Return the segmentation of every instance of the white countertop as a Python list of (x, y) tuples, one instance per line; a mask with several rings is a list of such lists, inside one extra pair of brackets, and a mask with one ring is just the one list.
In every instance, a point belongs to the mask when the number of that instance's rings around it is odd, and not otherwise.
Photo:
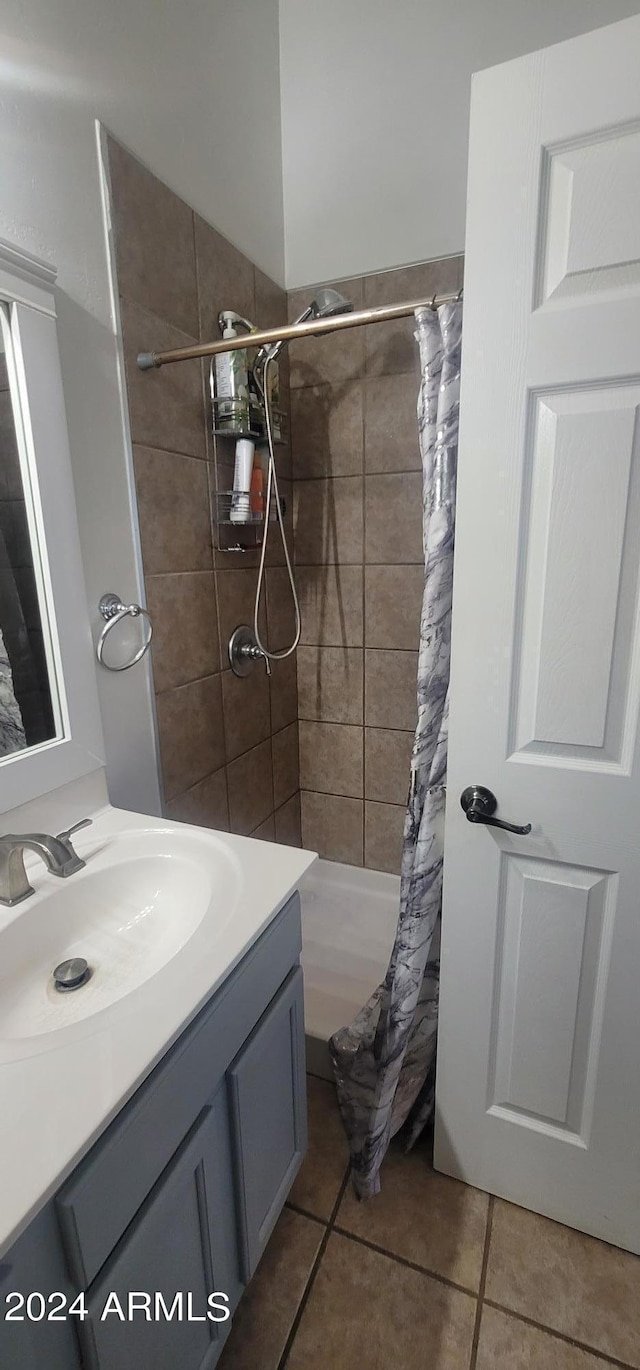
[(80, 882), (107, 866), (114, 840), (139, 834), (141, 849), (144, 841), (187, 837), (215, 870), (216, 854), (225, 874), (214, 890), (220, 913), (209, 912), (174, 957), (132, 992), (92, 1016), (52, 1034), (25, 1038), (24, 1043), (0, 1041), (0, 1257), (5, 1254), (189, 1023), (274, 918), (315, 860), (314, 853), (129, 813), (106, 806), (92, 814), (93, 825), (73, 838), (76, 851), (87, 862), (85, 869), (63, 882), (51, 875), (36, 857), (25, 862), (36, 893), (14, 910), (0, 908), (0, 933), (16, 919), (42, 918), (44, 900), (72, 882)]

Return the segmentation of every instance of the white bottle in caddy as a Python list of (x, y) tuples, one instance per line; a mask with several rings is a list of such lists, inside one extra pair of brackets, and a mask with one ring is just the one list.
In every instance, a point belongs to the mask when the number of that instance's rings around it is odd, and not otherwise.
[(250, 439), (240, 438), (236, 444), (233, 490), (231, 504), (230, 518), (232, 523), (246, 523), (250, 521), (250, 492), (254, 458), (255, 445)]

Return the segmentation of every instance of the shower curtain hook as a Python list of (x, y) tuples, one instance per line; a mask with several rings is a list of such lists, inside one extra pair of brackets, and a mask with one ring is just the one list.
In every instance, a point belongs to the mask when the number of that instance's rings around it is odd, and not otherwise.
[(437, 298), (437, 294), (438, 293), (434, 292), (430, 306), (431, 310), (435, 313), (437, 310), (437, 303), (436, 305)]

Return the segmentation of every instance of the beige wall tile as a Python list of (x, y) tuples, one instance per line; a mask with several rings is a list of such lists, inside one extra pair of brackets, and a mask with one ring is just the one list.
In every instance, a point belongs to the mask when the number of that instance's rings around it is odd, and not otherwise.
[(424, 585), (424, 566), (416, 564), (399, 566), (381, 565), (365, 567), (365, 646), (390, 649), (417, 650), (419, 646), (421, 613)]
[[(245, 624), (253, 628), (256, 585), (256, 573), (253, 569), (227, 570), (216, 569), (216, 581), (218, 605), (221, 659), (224, 670), (228, 664), (228, 641), (236, 627)], [(261, 603), (260, 620), (261, 635), (266, 629), (266, 614), (263, 595)]]
[(410, 765), (414, 736), (413, 732), (369, 728), (365, 730), (365, 798), (384, 803), (406, 805), (410, 778)]
[(294, 603), (288, 573), (285, 567), (273, 567), (267, 569), (266, 576), (267, 634), (266, 645), (272, 651), (284, 651), (294, 643), (296, 627)]
[(365, 722), (367, 726), (415, 731), (417, 716), (417, 690), (416, 683), (418, 652), (366, 650), (365, 655)]
[(327, 480), (297, 481), (294, 490), (294, 543), (296, 564), (303, 565), (335, 563), (361, 564), (363, 557), (363, 484), (361, 476), (335, 478)]
[(305, 848), (316, 851), (321, 857), (358, 866), (363, 865), (363, 805), (361, 800), (311, 792), (301, 791), (302, 841)]
[[(362, 377), (364, 370), (365, 328), (351, 328), (331, 334), (327, 337), (306, 337), (294, 341), (290, 348), (290, 381), (292, 389), (304, 386), (313, 386), (325, 383), (341, 383)], [(289, 321), (295, 320), (314, 298), (314, 286), (289, 293), (288, 302)], [(352, 302), (356, 310), (362, 307), (363, 295), (363, 278), (335, 282), (335, 287)]]
[[(459, 289), (462, 284), (462, 257), (454, 257), (388, 271), (364, 277), (365, 307), (369, 308), (422, 297), (431, 298), (434, 293)], [(418, 347), (414, 337), (415, 320), (411, 316), (385, 324), (371, 325), (365, 329), (366, 365), (367, 374), (386, 375), (393, 373), (411, 372), (417, 377), (419, 373), (419, 358)]]
[(228, 832), (229, 826), (226, 771), (223, 767), (165, 805), (166, 816), (171, 819)]
[(363, 651), (357, 648), (305, 646), (297, 648), (299, 715), (301, 719), (350, 724), (361, 724), (363, 720)]
[(134, 449), (134, 467), (143, 562), (146, 576), (171, 572), (208, 571), (212, 570), (211, 531), (208, 504), (207, 472), (205, 464), (192, 458), (137, 445)]
[(254, 268), (249, 259), (233, 244), (197, 214), (194, 214), (195, 244), (200, 317), (200, 336), (203, 341), (216, 340), (221, 337), (218, 321), (219, 312), (226, 309), (235, 311), (253, 322), (255, 313)]
[(366, 529), (365, 560), (370, 563), (386, 564), (415, 562), (423, 565), (422, 530), (422, 475), (418, 472), (369, 475), (365, 478), (365, 523)]
[(404, 824), (407, 806), (373, 802), (368, 800), (365, 803), (364, 826), (364, 863), (367, 868), (384, 871), (400, 875)]
[(561, 1340), (547, 1332), (529, 1325), (494, 1308), (484, 1305), (482, 1313), (476, 1370), (497, 1370), (498, 1366), (510, 1370), (606, 1370), (612, 1363), (595, 1357), (575, 1346)]
[(275, 825), (276, 841), (286, 845), (298, 847), (302, 846), (301, 824), (300, 793), (298, 792), (275, 812)]
[(299, 773), (298, 724), (293, 723), (279, 732), (274, 734), (272, 738), (274, 805), (278, 809), (298, 791), (300, 786)]
[(306, 644), (359, 647), (363, 645), (363, 572), (361, 567), (328, 565), (321, 567), (299, 567), (296, 574), (302, 619), (302, 630), (301, 641)]
[[(283, 477), (278, 472), (278, 483), (281, 505), (284, 509), (284, 523), (288, 546), (291, 554), (293, 553), (294, 539), (294, 504), (293, 485), (292, 481)], [(271, 522), (269, 529), (265, 559), (266, 566), (285, 566), (285, 559), (279, 527)]]
[(227, 762), (232, 760), (267, 738), (271, 731), (270, 716), (269, 683), (263, 664), (258, 661), (248, 676), (239, 678), (230, 670), (223, 671), (222, 680), (223, 711)]
[(422, 541), (422, 475), (415, 471), (397, 471), (397, 473), (382, 475), (366, 475), (365, 484), (366, 561), (381, 564), (416, 562), (423, 564)]
[(291, 429), (293, 453), (293, 474), (296, 479), (306, 479), (314, 477), (342, 476), (361, 474), (363, 465), (363, 400), (362, 381), (291, 390)]
[(202, 369), (199, 361), (190, 361), (156, 370), (140, 371), (135, 361), (140, 351), (160, 351), (192, 345), (194, 339), (150, 313), (134, 302), (121, 299), (121, 314), (128, 400), (132, 442), (165, 450), (183, 453), (205, 459), (206, 453), (205, 420)]
[(285, 1208), (279, 1218), (259, 1265), (234, 1314), (231, 1332), (218, 1362), (218, 1370), (277, 1370), (292, 1325), (305, 1289), (324, 1231), (321, 1224)]
[(469, 1370), (477, 1300), (341, 1235), (332, 1232), (306, 1305), (287, 1363), (287, 1370), (349, 1370), (362, 1365), (380, 1370), (395, 1367), (410, 1370)]
[(395, 1140), (391, 1145), (381, 1169), (381, 1190), (374, 1203), (363, 1203), (356, 1198), (350, 1185), (346, 1190), (336, 1220), (336, 1226), (392, 1253), (477, 1293), (480, 1284), (489, 1197), (483, 1192), (434, 1171), (424, 1145), (416, 1146), (408, 1155), (401, 1144)]
[(335, 795), (345, 795), (360, 799), (363, 794), (363, 731), (361, 727), (321, 722), (300, 721), (300, 785), (303, 790), (313, 790)]
[(108, 151), (112, 198), (113, 231), (117, 254), (119, 294), (138, 303), (186, 333), (197, 336), (198, 320), (193, 223), (191, 208), (116, 141), (108, 138)]
[(155, 691), (159, 692), (217, 672), (220, 666), (215, 587), (213, 572), (188, 572), (145, 577), (147, 604), (153, 627), (152, 656)]
[(160, 751), (166, 801), (173, 799), (190, 789), (199, 781), (220, 768), (224, 762), (224, 744), (220, 676), (216, 675), (206, 679), (190, 683), (162, 693), (156, 699)]
[(271, 701), (271, 731), (275, 733), (298, 719), (296, 656), (295, 652), (293, 655), (281, 660), (276, 660), (271, 663), (270, 689)]
[(249, 835), (273, 812), (273, 781), (271, 740), (269, 739), (248, 751), (227, 766), (227, 777), (229, 800), (230, 830), (236, 834)]
[(249, 835), (257, 840), (276, 842), (274, 815), (272, 814), (267, 818)]
[(414, 373), (369, 377), (364, 384), (364, 428), (365, 436), (364, 465), (367, 472), (383, 472), (421, 470), (421, 457), (419, 445), (417, 417), (418, 381)]
[(320, 1219), (329, 1220), (349, 1163), (349, 1154), (346, 1136), (338, 1104), (335, 1086), (331, 1082), (307, 1075), (307, 1090), (309, 1144), (307, 1153), (290, 1194), (290, 1201)]
[(637, 1257), (514, 1205), (497, 1200), (494, 1211), (486, 1287), (487, 1297), (548, 1327), (632, 1366), (640, 1366), (640, 1301), (638, 1297), (640, 1262)]

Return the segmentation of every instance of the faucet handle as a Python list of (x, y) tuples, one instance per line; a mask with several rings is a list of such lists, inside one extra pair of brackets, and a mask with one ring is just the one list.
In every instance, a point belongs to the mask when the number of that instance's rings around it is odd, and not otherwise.
[(91, 825), (93, 820), (89, 818), (85, 818), (57, 835), (57, 839), (66, 851), (68, 855), (68, 860), (62, 873), (64, 875), (71, 875), (84, 867), (86, 863), (76, 852), (71, 841), (71, 836), (78, 831)]
[(90, 818), (86, 818), (79, 821), (67, 829), (57, 834), (57, 839), (63, 842), (67, 842), (74, 833), (91, 825), (94, 821)]

